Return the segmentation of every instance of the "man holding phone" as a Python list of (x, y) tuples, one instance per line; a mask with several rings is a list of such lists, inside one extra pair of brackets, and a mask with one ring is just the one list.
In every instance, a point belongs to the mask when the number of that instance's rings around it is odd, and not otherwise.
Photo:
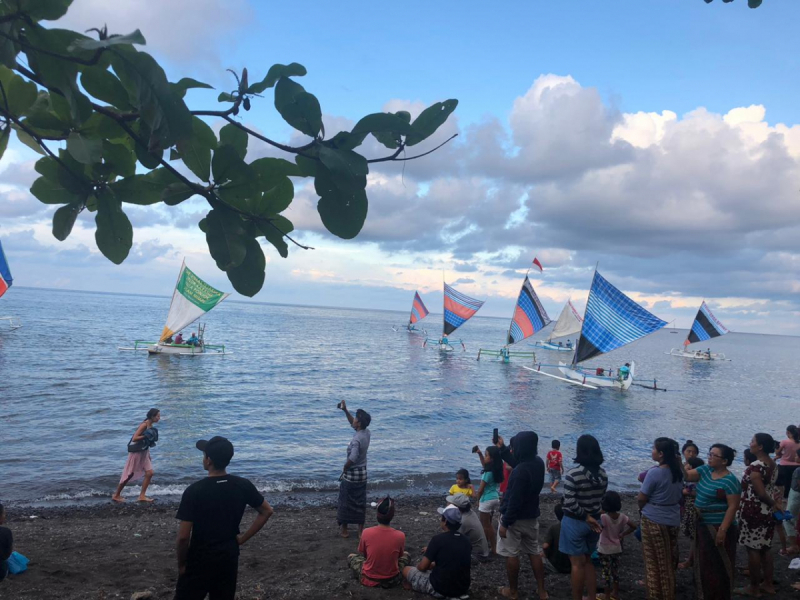
[(337, 514), (337, 521), (340, 527), (340, 537), (349, 537), (348, 524), (354, 524), (358, 526), (359, 540), (364, 527), (366, 508), (367, 464), (367, 452), (370, 442), (370, 432), (368, 428), (371, 422), (371, 416), (361, 408), (356, 411), (355, 416), (350, 413), (344, 400), (337, 405), (344, 413), (355, 432), (347, 448), (347, 458), (339, 478), (340, 482), (340, 487)]

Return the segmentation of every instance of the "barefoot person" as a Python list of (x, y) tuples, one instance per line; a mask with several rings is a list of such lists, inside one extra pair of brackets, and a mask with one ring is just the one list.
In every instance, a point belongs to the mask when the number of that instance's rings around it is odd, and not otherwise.
[(337, 521), (340, 526), (340, 535), (345, 538), (349, 536), (348, 529), (348, 524), (354, 524), (358, 526), (358, 534), (360, 538), (364, 526), (366, 507), (367, 461), (367, 453), (370, 442), (370, 432), (368, 428), (371, 421), (370, 415), (362, 409), (358, 409), (354, 417), (347, 409), (346, 403), (343, 399), (339, 405), (355, 432), (347, 448), (347, 458), (340, 477), (340, 485), (337, 515)]
[[(180, 521), (176, 545), (179, 575), (176, 588), (175, 600), (203, 600), (209, 593), (212, 600), (234, 600), (238, 573), (239, 548), (262, 528), (273, 513), (272, 508), (249, 480), (228, 474), (226, 470), (234, 454), (233, 444), (224, 437), (216, 436), (208, 440), (199, 440), (195, 446), (203, 452), (203, 467), (208, 473), (207, 477), (190, 485), (183, 493), (176, 517)], [(245, 534), (240, 534), (239, 526), (247, 504), (259, 512)]]
[(147, 413), (146, 418), (137, 428), (128, 445), (128, 457), (118, 486), (111, 499), (116, 502), (124, 502), (121, 493), (124, 487), (132, 481), (143, 479), (138, 501), (143, 502), (153, 502), (153, 499), (146, 496), (146, 492), (150, 484), (154, 473), (149, 450), (151, 443), (147, 440), (155, 437), (145, 432), (153, 429), (154, 425), (160, 421), (160, 410), (152, 407)]

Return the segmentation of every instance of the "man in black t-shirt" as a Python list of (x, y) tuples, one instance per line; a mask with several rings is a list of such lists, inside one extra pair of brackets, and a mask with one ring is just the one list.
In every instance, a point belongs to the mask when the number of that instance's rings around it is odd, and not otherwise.
[[(175, 600), (203, 600), (208, 593), (210, 600), (234, 600), (238, 570), (239, 547), (259, 531), (273, 514), (272, 508), (249, 480), (226, 473), (226, 469), (235, 452), (233, 446), (227, 438), (216, 436), (207, 441), (202, 439), (195, 444), (203, 453), (203, 467), (209, 472), (207, 477), (190, 485), (184, 492), (176, 516), (180, 521), (177, 542), (177, 552), (179, 572)], [(247, 504), (259, 511), (251, 526), (244, 534), (240, 534), (239, 526)]]
[(459, 508), (451, 505), (443, 509), (437, 509), (442, 516), (441, 527), (444, 532), (433, 537), (424, 552), (424, 556), (416, 567), (405, 567), (402, 572), (406, 580), (404, 587), (423, 593), (438, 597), (459, 598), (468, 594), (470, 585), (470, 574), (472, 545), (468, 539), (458, 531), (461, 525), (461, 513)]
[(5, 510), (2, 504), (0, 504), (0, 582), (8, 575), (8, 565), (7, 560), (13, 552), (13, 536), (11, 530), (6, 527), (3, 527), (6, 521), (6, 517)]

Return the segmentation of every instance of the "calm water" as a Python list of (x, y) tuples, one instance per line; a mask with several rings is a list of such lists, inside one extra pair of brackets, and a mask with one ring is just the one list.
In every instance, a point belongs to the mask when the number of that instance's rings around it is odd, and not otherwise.
[[(489, 444), (493, 426), (507, 437), (523, 428), (538, 431), (542, 453), (558, 437), (567, 458), (578, 436), (586, 431), (598, 437), (604, 449), (612, 486), (633, 489), (636, 474), (649, 464), (649, 445), (659, 435), (693, 439), (703, 447), (718, 440), (743, 449), (755, 431), (782, 433), (789, 422), (797, 422), (794, 363), (800, 352), (800, 338), (731, 334), (712, 344), (713, 350), (725, 352), (733, 362), (709, 363), (664, 355), (685, 337), (665, 330), (593, 362), (610, 367), (635, 358), (638, 378), (655, 376), (668, 393), (632, 388), (628, 392), (587, 390), (531, 374), (515, 364), (504, 365), (492, 360), (475, 361), (478, 347), (498, 348), (508, 326), (507, 320), (476, 317), (459, 330), (468, 351), (448, 354), (422, 347), (422, 337), (390, 329), (408, 317), (403, 313), (247, 304), (226, 301), (206, 317), (208, 343), (224, 343), (234, 354), (223, 357), (156, 357), (116, 350), (136, 339), (151, 339), (161, 331), (170, 299), (14, 288), (1, 302), (0, 313), (21, 317), (24, 327), (12, 333), (0, 326), (0, 499), (20, 503), (62, 501), (107, 496), (115, 486), (127, 455), (125, 445), (150, 406), (161, 408), (160, 443), (152, 452), (156, 473), (151, 491), (155, 496), (179, 495), (187, 483), (203, 475), (195, 440), (218, 434), (231, 438), (237, 448), (231, 471), (252, 478), (266, 492), (335, 490), (351, 429), (335, 404), (344, 397), (352, 411), (362, 406), (373, 415), (369, 463), (371, 483), (378, 488), (409, 492), (446, 490), (459, 467), (481, 472), (471, 446)], [(424, 322), (438, 333), (442, 316), (433, 314)], [(559, 357), (542, 350), (539, 355), (550, 363)]]

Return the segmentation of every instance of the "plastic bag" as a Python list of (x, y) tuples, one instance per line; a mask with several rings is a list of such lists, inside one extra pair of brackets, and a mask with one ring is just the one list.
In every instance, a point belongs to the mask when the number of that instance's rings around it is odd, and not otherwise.
[(26, 571), (29, 562), (28, 558), (18, 552), (14, 551), (7, 560), (8, 567), (11, 574), (17, 575)]

